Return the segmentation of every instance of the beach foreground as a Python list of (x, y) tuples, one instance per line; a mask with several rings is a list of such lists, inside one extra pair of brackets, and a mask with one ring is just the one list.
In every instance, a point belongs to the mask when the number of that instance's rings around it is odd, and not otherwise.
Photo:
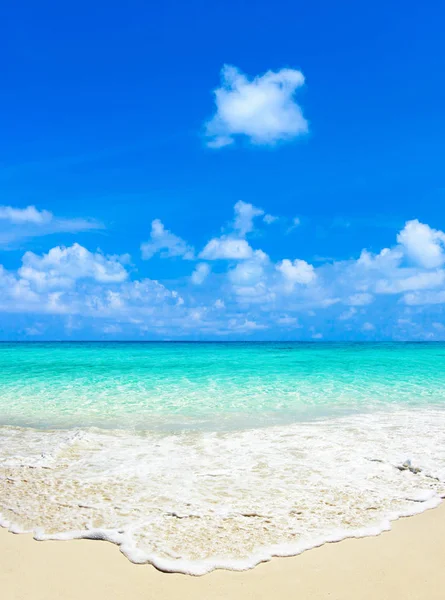
[(193, 577), (175, 574), (164, 574), (147, 565), (134, 565), (122, 556), (117, 547), (110, 544), (84, 540), (35, 542), (30, 535), (15, 535), (0, 529), (0, 586), (2, 597), (8, 600), (108, 600), (130, 598), (134, 600), (170, 600), (178, 598), (200, 600), (218, 599), (245, 600), (277, 597), (281, 599), (308, 599), (353, 600), (380, 599), (429, 600), (442, 599), (445, 587), (445, 504), (436, 509), (394, 522), (392, 530), (376, 537), (345, 540), (339, 543), (325, 545), (293, 558), (275, 559), (247, 572), (216, 571), (203, 577)]

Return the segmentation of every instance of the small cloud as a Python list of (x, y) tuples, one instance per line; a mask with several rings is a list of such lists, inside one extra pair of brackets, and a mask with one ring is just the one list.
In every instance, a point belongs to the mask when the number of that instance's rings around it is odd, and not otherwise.
[(367, 331), (371, 331), (375, 330), (375, 326), (371, 323), (369, 322), (365, 322), (362, 327), (362, 330), (366, 332)]
[(229, 320), (228, 324), (228, 328), (233, 331), (242, 332), (249, 332), (257, 330), (263, 330), (268, 328), (268, 326), (264, 324), (260, 324), (254, 321), (247, 318), (243, 319), (234, 319)]
[(367, 305), (373, 302), (374, 298), (372, 294), (366, 293), (359, 293), (352, 295), (350, 295), (346, 302), (348, 305), (355, 306), (362, 306)]
[(114, 324), (108, 324), (110, 325), (105, 325), (102, 329), (103, 333), (108, 334), (113, 334), (120, 333), (123, 331), (122, 330), (121, 326)]
[(82, 321), (79, 319), (77, 319), (71, 315), (69, 315), (66, 320), (64, 325), (65, 331), (66, 331), (68, 335), (77, 330), (82, 329), (83, 325)]
[(300, 328), (301, 326), (298, 321), (299, 320), (295, 317), (291, 317), (287, 315), (283, 315), (285, 316), (278, 317), (275, 322), (279, 325), (284, 326), (290, 326), (293, 328)]
[(217, 309), (221, 309), (225, 308), (225, 304), (223, 300), (221, 299), (217, 299), (214, 304), (214, 307)]
[(350, 309), (340, 314), (339, 319), (343, 321), (351, 319), (357, 312), (357, 310), (353, 307), (350, 308)]
[(225, 237), (211, 239), (199, 255), (200, 258), (210, 260), (226, 259), (233, 260), (241, 260), (251, 258), (253, 255), (253, 250), (246, 240), (242, 239), (236, 239)]
[(210, 272), (210, 266), (206, 263), (199, 263), (196, 267), (191, 276), (191, 280), (193, 284), (197, 285), (201, 285), (206, 279)]
[(44, 333), (45, 329), (42, 323), (35, 323), (34, 325), (24, 329), (26, 335), (31, 336), (36, 336), (41, 335)]
[[(412, 326), (413, 324), (413, 323), (410, 319), (404, 318), (400, 318), (398, 319), (397, 320), (397, 324), (400, 326)], [(434, 327), (434, 324), (433, 325)]]
[(246, 203), (242, 201), (238, 201), (234, 207), (235, 217), (233, 225), (233, 228), (241, 238), (243, 237), (248, 233), (252, 231), (254, 227), (253, 222), (254, 218), (264, 214), (263, 210), (249, 203)]
[(220, 148), (232, 144), (238, 136), (245, 136), (252, 144), (263, 145), (272, 145), (280, 141), (290, 140), (308, 132), (308, 123), (294, 97), (296, 90), (304, 84), (304, 77), (301, 71), (286, 68), (276, 72), (269, 71), (250, 80), (235, 66), (225, 65), (221, 72), (221, 87), (215, 90), (216, 113), (206, 125), (207, 146), (214, 148)]
[(146, 260), (150, 259), (154, 255), (159, 252), (162, 258), (181, 257), (186, 260), (194, 260), (194, 249), (186, 243), (183, 239), (166, 229), (163, 224), (158, 218), (152, 221), (151, 227), (150, 240), (141, 244), (142, 259)]
[(35, 206), (29, 206), (23, 209), (11, 207), (12, 206), (0, 206), (0, 220), (6, 220), (14, 224), (21, 224), (26, 223), (41, 224), (46, 223), (52, 220), (53, 216), (51, 212), (44, 210), (39, 211)]
[(286, 233), (290, 233), (291, 232), (295, 229), (300, 226), (301, 222), (300, 218), (298, 217), (294, 217), (291, 224), (288, 228), (286, 232)]
[(323, 335), (320, 333), (316, 333), (312, 335), (312, 339), (316, 340), (321, 339), (323, 339)]
[(272, 214), (265, 214), (263, 218), (263, 220), (267, 225), (271, 224), (275, 222), (279, 219), (279, 217), (271, 215)]

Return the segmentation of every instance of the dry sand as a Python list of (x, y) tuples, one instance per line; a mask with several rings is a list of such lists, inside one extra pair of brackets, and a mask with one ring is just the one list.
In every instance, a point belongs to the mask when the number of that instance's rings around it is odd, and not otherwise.
[(215, 599), (248, 600), (274, 599), (319, 600), (387, 600), (443, 600), (445, 596), (445, 503), (438, 508), (394, 523), (393, 530), (373, 538), (347, 540), (312, 550), (293, 558), (275, 559), (246, 572), (217, 571), (199, 578), (181, 575), (160, 573), (149, 565), (132, 565), (119, 551), (117, 547), (108, 543), (82, 540), (63, 542), (35, 542), (30, 535), (15, 535), (0, 529), (0, 599), (5, 600), (152, 600), (206, 600)]

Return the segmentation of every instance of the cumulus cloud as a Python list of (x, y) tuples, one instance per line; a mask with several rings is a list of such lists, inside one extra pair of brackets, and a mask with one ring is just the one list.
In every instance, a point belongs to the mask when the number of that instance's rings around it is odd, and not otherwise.
[(383, 273), (388, 271), (391, 272), (400, 265), (403, 258), (403, 251), (398, 247), (392, 249), (386, 248), (382, 249), (379, 254), (373, 254), (365, 249), (361, 253), (359, 258), (357, 261), (357, 265), (363, 269), (379, 271)]
[(263, 251), (257, 250), (252, 255), (250, 259), (237, 264), (235, 268), (231, 269), (228, 274), (230, 281), (236, 286), (250, 286), (262, 282), (265, 272), (265, 268), (268, 262), (268, 257)]
[(247, 241), (244, 239), (246, 235), (254, 230), (254, 219), (263, 215), (263, 210), (249, 203), (238, 201), (234, 206), (234, 218), (230, 225), (231, 232), (220, 237), (211, 239), (206, 245), (198, 257), (207, 260), (246, 260), (255, 256), (259, 252), (265, 256), (265, 253), (261, 251), (254, 251)]
[(378, 281), (376, 285), (376, 292), (382, 294), (396, 294), (409, 291), (434, 288), (441, 286), (445, 283), (445, 271), (441, 270), (421, 272), (410, 274), (411, 271), (403, 270), (401, 276), (390, 279), (383, 279)]
[(286, 288), (291, 292), (297, 284), (303, 285), (307, 285), (314, 282), (316, 278), (315, 268), (304, 260), (296, 259), (293, 262), (288, 259), (284, 259), (276, 265), (276, 269), (280, 272), (284, 280)]
[(209, 241), (199, 255), (200, 258), (208, 260), (216, 260), (220, 259), (231, 260), (240, 260), (247, 259), (253, 256), (253, 250), (247, 241), (243, 239), (237, 239), (225, 237), (214, 238)]
[[(146, 279), (129, 281), (114, 264), (113, 258), (105, 265), (106, 257), (90, 252), (85, 258), (90, 264), (89, 268), (84, 265), (75, 264), (73, 273), (66, 273), (66, 277), (60, 276), (58, 272), (54, 273), (53, 264), (49, 268), (47, 256), (42, 257), (46, 265), (39, 264), (45, 274), (45, 269), (49, 269), (49, 276), (25, 278), (29, 273), (0, 271), (0, 312), (15, 312), (68, 317), (66, 328), (72, 329), (73, 316), (89, 319), (95, 326), (98, 320), (119, 320), (122, 329), (148, 327), (150, 331), (166, 331), (171, 327), (179, 327), (189, 310), (184, 305), (184, 298), (174, 290), (170, 290), (157, 281)], [(99, 268), (91, 264), (94, 259)]]
[(101, 223), (92, 219), (56, 217), (53, 213), (47, 210), (40, 210), (31, 205), (24, 208), (20, 208), (3, 205), (0, 208), (0, 244), (4, 250), (22, 240), (31, 238), (44, 236), (56, 233), (76, 233), (84, 231), (104, 229), (104, 225)]
[(206, 263), (199, 263), (196, 267), (191, 276), (192, 283), (196, 285), (201, 285), (206, 279), (210, 272), (210, 266)]
[(416, 264), (427, 269), (439, 267), (445, 262), (445, 255), (444, 251), (445, 241), (445, 233), (434, 229), (416, 220), (412, 220), (407, 222), (404, 228), (397, 236), (397, 240), (405, 252), (406, 256)]
[(263, 218), (263, 221), (268, 225), (273, 223), (277, 221), (279, 217), (271, 215), (272, 214), (265, 214)]
[(285, 68), (278, 71), (269, 71), (262, 75), (250, 79), (234, 66), (225, 65), (221, 72), (221, 86), (215, 90), (216, 113), (206, 125), (207, 146), (218, 148), (232, 144), (237, 136), (245, 136), (252, 144), (263, 145), (271, 145), (280, 141), (292, 139), (308, 132), (308, 124), (299, 105), (295, 100), (295, 93), (304, 83), (304, 77), (300, 70)]
[(390, 248), (384, 248), (377, 255), (363, 249), (358, 259), (342, 266), (337, 266), (337, 270), (341, 269), (341, 279), (343, 286), (346, 280), (350, 285), (354, 284), (358, 294), (389, 295), (406, 294), (403, 298), (404, 303), (420, 305), (441, 302), (432, 300), (441, 298), (440, 294), (426, 291), (441, 288), (445, 285), (445, 270), (441, 268), (445, 261), (444, 245), (445, 235), (442, 231), (434, 229), (416, 220), (412, 220), (407, 222), (400, 232), (396, 235), (397, 244)]
[(69, 247), (58, 246), (53, 248), (46, 254), (40, 256), (32, 252), (26, 252), (23, 257), (21, 267), (18, 271), (20, 278), (26, 282), (32, 282), (37, 289), (66, 288), (73, 286), (76, 280), (89, 278), (101, 283), (122, 282), (129, 276), (123, 264), (128, 261), (129, 256), (106, 256), (100, 252), (92, 253), (80, 245), (76, 243)]
[[(374, 253), (364, 248), (355, 259), (312, 264), (301, 259), (275, 258), (249, 244), (245, 237), (254, 229), (255, 219), (264, 217), (262, 211), (249, 203), (238, 203), (228, 233), (209, 241), (199, 256), (207, 262), (198, 262), (191, 275), (184, 273), (176, 281), (181, 293), (155, 280), (138, 277), (128, 255), (115, 256), (89, 250), (82, 245), (56, 246), (45, 253), (25, 252), (18, 270), (8, 270), (0, 266), (0, 313), (29, 313), (32, 320), (16, 329), (24, 335), (37, 335), (36, 320), (46, 336), (51, 335), (51, 323), (59, 319), (66, 323), (90, 323), (92, 330), (113, 333), (108, 327), (118, 324), (124, 337), (131, 328), (132, 335), (156, 334), (174, 338), (196, 336), (227, 336), (239, 339), (248, 334), (260, 338), (263, 331), (274, 327), (289, 332), (298, 327), (300, 337), (309, 339), (314, 335), (341, 336), (343, 332), (369, 334), (372, 338), (398, 336), (422, 339), (422, 335), (438, 336), (443, 334), (432, 324), (442, 322), (445, 308), (445, 268), (440, 261), (443, 233), (418, 222), (409, 221), (394, 238), (394, 245)], [(156, 245), (156, 252), (185, 257), (192, 249), (182, 240), (164, 228), (161, 222), (150, 242)], [(408, 319), (411, 324), (402, 331), (400, 324)], [(430, 318), (429, 327), (425, 325), (425, 318)], [(206, 261), (220, 260), (216, 265)]]
[(142, 259), (147, 260), (159, 252), (162, 258), (173, 257), (181, 257), (186, 260), (192, 260), (194, 257), (194, 249), (190, 246), (181, 238), (165, 228), (163, 224), (159, 219), (152, 220), (150, 237), (149, 241), (143, 242), (141, 246)]
[(238, 201), (234, 207), (235, 217), (233, 225), (233, 228), (241, 238), (243, 237), (248, 233), (252, 231), (254, 227), (254, 218), (264, 214), (263, 210), (243, 201)]

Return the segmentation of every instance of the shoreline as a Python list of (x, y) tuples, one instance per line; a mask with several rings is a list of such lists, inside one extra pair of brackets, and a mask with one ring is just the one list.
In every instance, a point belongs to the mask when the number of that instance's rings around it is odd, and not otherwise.
[(14, 535), (23, 535), (32, 536), (33, 540), (39, 542), (52, 541), (99, 541), (106, 542), (117, 547), (122, 555), (132, 564), (151, 567), (162, 573), (194, 577), (202, 577), (216, 571), (237, 572), (247, 572), (273, 560), (284, 558), (294, 558), (312, 550), (331, 544), (336, 544), (347, 540), (377, 537), (384, 533), (392, 530), (393, 524), (403, 519), (409, 518), (437, 508), (441, 505), (445, 496), (441, 495), (416, 502), (417, 506), (387, 517), (379, 524), (358, 529), (343, 530), (315, 539), (310, 543), (292, 546), (286, 544), (273, 546), (268, 549), (264, 548), (252, 553), (248, 558), (244, 559), (217, 558), (192, 561), (187, 559), (177, 561), (153, 555), (148, 560), (144, 560), (135, 549), (128, 546), (125, 536), (116, 530), (112, 532), (102, 529), (95, 529), (47, 534), (38, 530), (30, 531), (23, 531), (19, 525), (3, 519), (0, 512), (0, 528)]
[(445, 585), (445, 503), (412, 517), (403, 517), (392, 523), (391, 530), (376, 536), (325, 544), (291, 558), (275, 558), (248, 571), (241, 572), (218, 570), (201, 577), (162, 573), (149, 565), (135, 565), (126, 559), (113, 544), (81, 540), (36, 542), (30, 534), (13, 534), (6, 529), (0, 529), (0, 587), (3, 596), (9, 600), (81, 600), (98, 600), (128, 598), (135, 600), (172, 600), (180, 597), (201, 600), (229, 598), (233, 600), (264, 599), (279, 595), (281, 600), (298, 598), (310, 600), (329, 598), (337, 600), (380, 599), (429, 600), (442, 598)]

